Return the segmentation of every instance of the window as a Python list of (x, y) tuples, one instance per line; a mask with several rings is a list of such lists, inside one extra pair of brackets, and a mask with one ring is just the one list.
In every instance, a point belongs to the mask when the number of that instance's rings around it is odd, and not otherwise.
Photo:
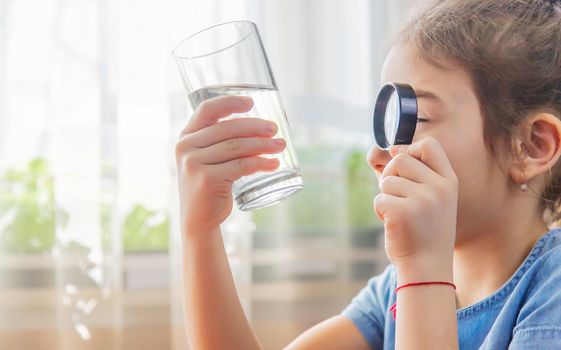
[(376, 180), (364, 159), (370, 144), (371, 106), (379, 85), (379, 72), (384, 55), (385, 34), (390, 30), (402, 8), (403, 1), (288, 0), (284, 1), (236, 0), (197, 1), (193, 0), (87, 0), (65, 1), (43, 0), (7, 0), (0, 2), (0, 340), (10, 348), (79, 349), (185, 348), (179, 293), (180, 260), (176, 185), (173, 143), (188, 117), (185, 95), (169, 52), (180, 39), (205, 27), (233, 19), (248, 19), (257, 23), (287, 110), (304, 176), (305, 190), (273, 207), (249, 214), (235, 211), (223, 226), (226, 246), (243, 303), (258, 334), (268, 348), (279, 348), (307, 327), (341, 310), (360, 287), (386, 264), (381, 225), (372, 212), (372, 200), (377, 190)]

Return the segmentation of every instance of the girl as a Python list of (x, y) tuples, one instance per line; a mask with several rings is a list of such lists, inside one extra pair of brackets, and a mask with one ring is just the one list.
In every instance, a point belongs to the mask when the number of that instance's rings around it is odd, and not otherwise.
[[(404, 26), (385, 61), (381, 80), (412, 84), (419, 99), (419, 122), (412, 146), (396, 146), (388, 152), (373, 147), (366, 158), (379, 179), (380, 193), (374, 200), (374, 213), (384, 222), (386, 251), (392, 265), (371, 280), (343, 312), (309, 329), (289, 345), (288, 349), (496, 349), (561, 348), (561, 230), (548, 228), (561, 216), (561, 30), (561, 1), (529, 0), (427, 0)], [(176, 147), (181, 205), (181, 225), (184, 248), (185, 305), (188, 336), (192, 349), (260, 349), (237, 298), (219, 227), (232, 210), (231, 183), (242, 176), (278, 167), (278, 162), (258, 155), (282, 152), (283, 140), (272, 140), (277, 126), (260, 119), (218, 120), (233, 113), (251, 110), (251, 99), (226, 95), (201, 104), (182, 133)]]

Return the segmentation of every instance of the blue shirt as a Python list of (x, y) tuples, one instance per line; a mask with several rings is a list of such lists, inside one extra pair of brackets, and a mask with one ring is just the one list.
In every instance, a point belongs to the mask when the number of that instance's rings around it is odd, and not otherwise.
[[(513, 276), (500, 288), (487, 298), (475, 304), (457, 311), (459, 345), (461, 349), (561, 349), (561, 229), (553, 229), (541, 237)], [(396, 275), (394, 267), (390, 265), (383, 273), (370, 279), (368, 283), (342, 312), (343, 315), (353, 321), (372, 349), (395, 349), (395, 322), (389, 309), (395, 301)]]

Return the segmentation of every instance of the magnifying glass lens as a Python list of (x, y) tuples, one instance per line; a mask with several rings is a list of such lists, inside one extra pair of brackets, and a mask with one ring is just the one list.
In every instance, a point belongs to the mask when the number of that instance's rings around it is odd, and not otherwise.
[(394, 144), (398, 128), (399, 120), (399, 108), (398, 104), (399, 102), (396, 91), (393, 91), (387, 103), (384, 119), (385, 133), (387, 141), (391, 144)]

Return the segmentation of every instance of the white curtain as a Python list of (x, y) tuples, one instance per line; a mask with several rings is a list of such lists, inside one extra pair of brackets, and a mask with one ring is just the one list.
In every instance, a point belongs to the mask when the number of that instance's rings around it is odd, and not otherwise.
[(340, 310), (368, 277), (382, 269), (385, 259), (379, 228), (370, 204), (377, 187), (363, 157), (371, 143), (370, 129), (372, 104), (379, 87), (379, 72), (387, 47), (386, 38), (405, 7), (403, 0), (283, 0), (165, 0), (0, 0), (0, 348), (13, 349), (186, 349), (180, 297), (180, 258), (173, 142), (188, 118), (185, 95), (169, 52), (180, 39), (206, 27), (231, 20), (248, 19), (258, 24), (291, 123), (305, 182), (304, 192), (276, 206), (253, 214), (234, 212), (223, 227), (226, 245), (244, 307), (266, 348), (277, 349), (305, 328)]

